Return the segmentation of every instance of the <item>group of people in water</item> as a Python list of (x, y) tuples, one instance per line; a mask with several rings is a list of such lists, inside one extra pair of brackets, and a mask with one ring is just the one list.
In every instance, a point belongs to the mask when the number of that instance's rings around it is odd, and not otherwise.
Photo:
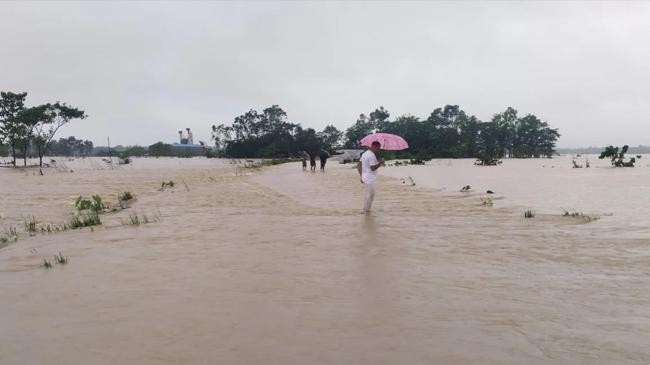
[(307, 162), (309, 159), (310, 167), (310, 171), (315, 172), (316, 170), (316, 158), (318, 157), (320, 160), (320, 169), (323, 173), (325, 171), (325, 167), (327, 160), (330, 156), (329, 152), (322, 150), (317, 153), (309, 153), (303, 150), (301, 155), (302, 159), (302, 167), (305, 172), (307, 169)]

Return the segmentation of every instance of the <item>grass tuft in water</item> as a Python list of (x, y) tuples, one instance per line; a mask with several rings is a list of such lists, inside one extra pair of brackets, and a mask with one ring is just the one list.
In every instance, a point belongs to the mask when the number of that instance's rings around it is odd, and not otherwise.
[(75, 229), (94, 226), (102, 224), (100, 217), (98, 213), (94, 212), (95, 213), (85, 214), (81, 215), (72, 217), (68, 222), (64, 224), (66, 229)]
[(527, 210), (525, 211), (524, 212), (524, 218), (533, 218), (537, 215), (536, 214), (534, 210)]
[(164, 188), (174, 188), (175, 184), (175, 182), (171, 180), (167, 182), (163, 181), (161, 184), (161, 186), (160, 190), (163, 191), (166, 189)]
[(47, 259), (43, 259), (43, 261), (42, 266), (47, 269), (49, 269), (53, 268), (53, 264), (49, 261)]
[(124, 191), (124, 192), (118, 194), (118, 201), (123, 202), (129, 201), (134, 199), (135, 197), (132, 193), (128, 191)]
[(59, 254), (54, 256), (54, 259), (57, 264), (65, 265), (66, 264), (69, 262), (69, 258), (65, 256), (62, 255), (60, 251)]
[(26, 218), (24, 218), (24, 230), (30, 234), (30, 236), (34, 236), (36, 234), (37, 230), (37, 223), (34, 216), (30, 216)]
[(120, 208), (125, 209), (128, 207), (127, 204), (130, 200), (131, 201), (135, 199), (135, 197), (132, 193), (128, 191), (123, 191), (125, 192), (118, 193), (118, 202), (120, 206)]
[(138, 226), (142, 224), (146, 224), (154, 222), (158, 222), (160, 219), (160, 213), (158, 212), (150, 216), (146, 214), (138, 215), (137, 212), (134, 212), (129, 215), (129, 221), (122, 221), (122, 226)]

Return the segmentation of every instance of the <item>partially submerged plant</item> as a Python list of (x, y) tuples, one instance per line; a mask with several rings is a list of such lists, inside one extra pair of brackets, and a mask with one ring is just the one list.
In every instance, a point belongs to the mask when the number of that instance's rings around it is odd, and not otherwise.
[(474, 163), (474, 165), (479, 166), (497, 166), (503, 163), (500, 159), (499, 159), (489, 155), (480, 155)]
[(489, 197), (480, 197), (482, 205), (487, 206), (492, 206), (493, 204), (493, 202), (491, 198)]
[(525, 211), (524, 212), (524, 218), (533, 218), (537, 215), (536, 214), (534, 210), (527, 210)]
[(126, 221), (122, 221), (122, 225), (126, 226), (129, 225), (138, 226), (142, 224), (145, 224), (154, 222), (158, 222), (160, 219), (160, 213), (154, 214), (151, 216), (145, 215), (147, 214), (139, 215), (138, 216), (137, 212), (134, 212), (130, 214), (129, 215), (129, 220), (125, 222)]
[(69, 262), (69, 258), (65, 256), (62, 255), (60, 251), (59, 254), (54, 256), (55, 261), (57, 264), (61, 264), (63, 265), (68, 263)]
[(81, 196), (78, 197), (75, 201), (75, 206), (79, 211), (90, 210), (94, 212), (99, 213), (103, 211), (107, 207), (104, 203), (100, 195), (94, 194), (91, 199), (87, 199)]
[(42, 267), (43, 266), (45, 268), (49, 269), (53, 268), (53, 264), (46, 259), (43, 259)]
[(275, 158), (271, 159), (267, 159), (256, 162), (253, 160), (246, 160), (242, 168), (249, 169), (258, 169), (267, 166), (272, 166), (286, 163), (294, 161), (294, 160), (287, 158)]
[(124, 191), (124, 192), (118, 194), (118, 200), (121, 201), (127, 201), (131, 200), (135, 198), (133, 194), (132, 193), (128, 191)]
[(460, 191), (461, 192), (470, 192), (472, 188), (471, 187), (470, 185), (467, 185), (463, 187), (462, 188)]
[(619, 153), (619, 147), (614, 147), (610, 145), (600, 154), (599, 159), (610, 158), (612, 166), (619, 167), (634, 167), (636, 160), (635, 158), (631, 158), (627, 161), (625, 161), (625, 152), (626, 154), (630, 146), (625, 145), (621, 148)]
[(0, 236), (0, 248), (3, 247), (10, 242), (16, 242), (18, 239), (18, 235), (15, 226), (11, 226), (7, 229), (5, 229), (5, 232), (1, 235)]
[(24, 227), (25, 231), (29, 233), (31, 237), (32, 236), (35, 235), (37, 231), (37, 223), (34, 216), (28, 216), (30, 217), (24, 218)]
[(119, 204), (122, 209), (126, 209), (127, 207), (127, 202), (131, 201), (131, 200), (135, 199), (135, 197), (132, 193), (128, 191), (125, 191), (121, 193), (118, 193), (118, 202)]
[(576, 211), (577, 210), (569, 210), (562, 208), (563, 212), (563, 217), (579, 218), (580, 219), (584, 220), (586, 222), (590, 222), (598, 219), (599, 218), (595, 216), (585, 215), (584, 213)]
[(78, 216), (76, 215), (71, 218), (65, 225), (66, 229), (75, 229), (94, 226), (102, 224), (99, 214), (95, 212), (88, 214), (83, 214)]
[(159, 189), (163, 192), (166, 187), (171, 188), (173, 188), (175, 185), (174, 181), (171, 181), (171, 180), (167, 182), (163, 181), (161, 184), (161, 189)]

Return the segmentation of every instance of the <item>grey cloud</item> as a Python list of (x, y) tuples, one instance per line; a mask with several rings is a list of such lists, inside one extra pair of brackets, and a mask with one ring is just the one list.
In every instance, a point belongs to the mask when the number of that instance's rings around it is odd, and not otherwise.
[(345, 129), (357, 116), (383, 104), (394, 116), (407, 113), (425, 117), (436, 107), (453, 102), (484, 120), (509, 106), (540, 116), (562, 131), (561, 146), (649, 143), (650, 125), (645, 121), (650, 91), (649, 47), (645, 40), (650, 31), (650, 5), (645, 3), (565, 2), (514, 3), (510, 2), (411, 3), (233, 2), (207, 3), (112, 2), (14, 3), (1, 2), (0, 7), (0, 31), (5, 34), (0, 59), (0, 90), (30, 91), (30, 103), (62, 100), (85, 109), (92, 118), (69, 126), (62, 132), (102, 142), (108, 137), (121, 144), (148, 144), (160, 140), (173, 141), (179, 128), (191, 127), (200, 140), (208, 140), (210, 124), (229, 121), (249, 109), (278, 104), (288, 111), (291, 120), (320, 130), (328, 122)]

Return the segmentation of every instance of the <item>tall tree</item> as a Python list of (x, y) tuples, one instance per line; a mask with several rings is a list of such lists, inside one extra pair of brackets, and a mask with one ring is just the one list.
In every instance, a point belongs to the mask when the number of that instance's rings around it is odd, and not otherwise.
[(34, 131), (39, 124), (47, 121), (49, 117), (47, 113), (48, 105), (41, 105), (41, 106), (25, 108), (18, 113), (16, 120), (21, 126), (22, 135), (18, 143), (18, 147), (21, 149), (24, 165), (27, 166), (27, 159), (28, 151), (31, 142), (36, 142), (35, 138)]
[(340, 143), (343, 136), (343, 132), (338, 129), (332, 124), (326, 126), (323, 130), (317, 134), (318, 138), (322, 141), (323, 149), (330, 151), (338, 147)]
[(355, 124), (348, 128), (345, 133), (345, 140), (346, 138), (345, 147), (348, 148), (361, 148), (360, 141), (361, 139), (375, 130), (374, 124), (365, 114), (361, 114), (355, 123)]
[(33, 129), (35, 146), (36, 146), (39, 159), (39, 164), (42, 168), (43, 155), (47, 152), (49, 146), (59, 129), (74, 119), (85, 119), (87, 116), (84, 111), (68, 105), (64, 103), (57, 102), (54, 104), (49, 104), (33, 108), (35, 111), (35, 125)]
[(27, 93), (0, 92), (0, 134), (4, 142), (5, 142), (10, 146), (12, 155), (12, 164), (16, 166), (16, 151), (19, 147), (21, 143), (25, 143), (24, 138), (26, 131), (25, 127), (17, 118), (20, 112), (25, 108), (24, 104)]

